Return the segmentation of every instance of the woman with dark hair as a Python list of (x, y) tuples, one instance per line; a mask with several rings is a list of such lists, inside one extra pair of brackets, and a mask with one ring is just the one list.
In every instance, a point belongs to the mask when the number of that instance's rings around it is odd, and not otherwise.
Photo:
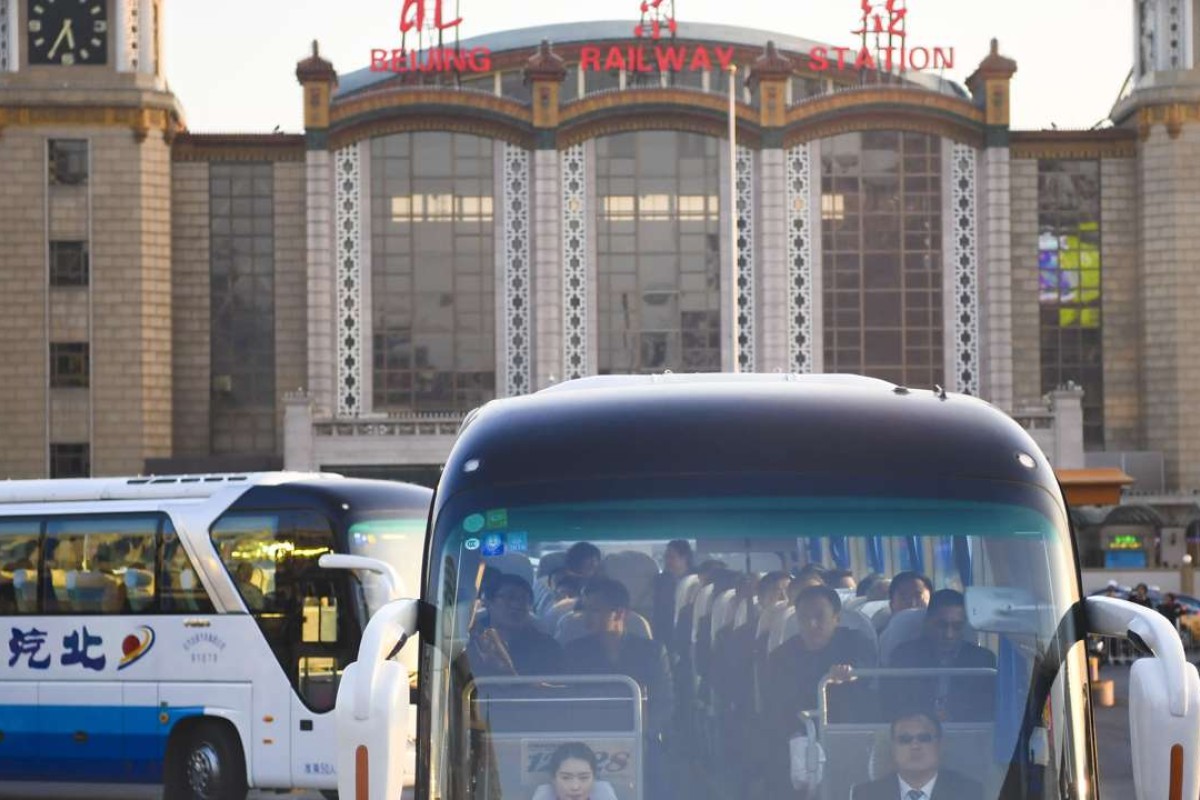
[(615, 793), (609, 783), (596, 781), (598, 762), (593, 750), (582, 742), (569, 742), (561, 745), (552, 753), (548, 768), (552, 783), (540, 786), (533, 796), (533, 800), (616, 800)]

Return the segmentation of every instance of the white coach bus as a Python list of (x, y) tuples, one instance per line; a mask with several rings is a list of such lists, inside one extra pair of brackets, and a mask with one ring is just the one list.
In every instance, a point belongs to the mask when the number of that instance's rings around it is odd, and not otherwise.
[(20, 794), (32, 781), (77, 785), (163, 783), (170, 800), (229, 800), (245, 797), (248, 787), (321, 789), (332, 795), (336, 787), (333, 707), (342, 670), (354, 658), (368, 617), (381, 604), (416, 588), (432, 491), (403, 483), (349, 479), (327, 474), (264, 473), (170, 477), (13, 481), (0, 483), (0, 754), (0, 795)]
[[(408, 637), (421, 636), (415, 800), (726, 800), (865, 800), (906, 797), (994, 800), (1099, 800), (1099, 783), (1086, 654), (1088, 634), (1129, 636), (1151, 651), (1131, 668), (1129, 703), (1136, 798), (1182, 800), (1200, 794), (1200, 680), (1171, 625), (1158, 613), (1120, 600), (1082, 596), (1074, 536), (1056, 474), (1029, 435), (1004, 413), (975, 398), (852, 376), (666, 375), (593, 377), (490, 403), (468, 418), (442, 473), (433, 507), (420, 597), (391, 603), (373, 617), (338, 690), (338, 765), (342, 796), (370, 800), (400, 798), (409, 698), (407, 672), (393, 657)], [(534, 576), (553, 558), (583, 582), (572, 612), (552, 624), (532, 606)], [(843, 581), (889, 578), (886, 620)]]

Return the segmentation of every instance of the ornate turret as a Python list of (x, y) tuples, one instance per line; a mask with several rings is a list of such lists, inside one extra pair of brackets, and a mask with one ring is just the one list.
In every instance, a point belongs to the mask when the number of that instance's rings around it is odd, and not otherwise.
[(549, 40), (543, 40), (538, 50), (528, 61), (524, 71), (526, 81), (532, 84), (534, 128), (552, 128), (558, 126), (559, 94), (560, 85), (567, 74), (563, 59), (554, 52)]
[(305, 101), (304, 118), (306, 130), (326, 130), (330, 123), (330, 105), (332, 93), (338, 82), (337, 75), (331, 63), (320, 56), (318, 43), (315, 39), (312, 44), (312, 55), (298, 63), (295, 76), (304, 88)]
[(999, 54), (998, 39), (992, 38), (990, 51), (966, 82), (974, 98), (976, 105), (984, 109), (986, 124), (989, 132), (1007, 130), (1010, 124), (1010, 88), (1012, 77), (1017, 71), (1017, 65), (1015, 61)]
[(787, 83), (793, 73), (794, 65), (790, 58), (779, 53), (773, 41), (768, 41), (764, 52), (751, 66), (747, 82), (751, 87), (759, 86), (760, 124), (765, 127), (781, 127), (785, 124), (786, 110), (786, 91)]

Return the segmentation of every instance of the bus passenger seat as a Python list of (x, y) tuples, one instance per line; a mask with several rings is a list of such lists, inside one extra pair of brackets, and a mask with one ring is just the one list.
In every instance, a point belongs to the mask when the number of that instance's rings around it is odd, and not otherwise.
[(37, 601), (36, 594), (37, 585), (36, 574), (32, 570), (18, 569), (13, 572), (12, 583), (14, 591), (16, 605), (18, 613), (35, 613)]
[(900, 645), (919, 638), (922, 634), (925, 613), (925, 609), (905, 609), (892, 616), (887, 625), (879, 636), (879, 646), (881, 662), (885, 667), (890, 665), (895, 651)]
[(778, 647), (795, 636), (799, 634), (799, 624), (795, 617), (795, 608), (789, 605), (782, 616), (776, 619), (773, 624), (768, 645), (768, 653), (772, 652)]
[(681, 578), (676, 589), (675, 608), (675, 622), (678, 623), (681, 612), (688, 606), (693, 604), (700, 588), (700, 581), (697, 575), (692, 574)]
[(630, 608), (644, 615), (653, 615), (654, 595), (654, 584), (659, 572), (657, 562), (646, 553), (629, 550), (609, 554), (603, 559), (602, 566), (603, 574), (622, 583), (630, 594)]

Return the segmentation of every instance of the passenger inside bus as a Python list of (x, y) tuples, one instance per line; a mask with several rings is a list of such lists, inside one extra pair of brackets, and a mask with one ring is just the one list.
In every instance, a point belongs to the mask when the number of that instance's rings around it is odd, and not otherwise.
[(487, 613), (486, 620), (477, 619), (465, 652), (471, 672), (477, 676), (498, 675), (556, 674), (562, 671), (562, 650), (554, 639), (537, 629), (532, 613), (533, 589), (522, 577), (509, 574), (499, 574), (483, 586), (482, 600)]
[(915, 571), (903, 571), (893, 577), (888, 588), (888, 611), (874, 616), (873, 620), (877, 631), (882, 634), (893, 616), (904, 610), (913, 609), (923, 609), (928, 606), (933, 587), (929, 577)]
[[(968, 629), (963, 595), (952, 589), (943, 589), (934, 593), (924, 614), (922, 636), (898, 646), (891, 658), (891, 666), (899, 668), (996, 668), (996, 657), (994, 653), (967, 640)], [(994, 714), (994, 681), (986, 677), (954, 676), (921, 680), (889, 681), (886, 697), (917, 700), (936, 710), (940, 718), (947, 721), (982, 721), (992, 719)]]
[(548, 770), (552, 783), (540, 785), (531, 800), (618, 800), (611, 784), (595, 779), (599, 761), (594, 751), (583, 742), (569, 742), (559, 746), (550, 757)]
[(941, 768), (942, 725), (935, 714), (927, 710), (900, 711), (890, 726), (891, 757), (895, 768), (893, 772), (874, 781), (855, 785), (849, 800), (931, 800), (943, 798), (958, 800), (982, 800), (982, 785), (952, 769)]

